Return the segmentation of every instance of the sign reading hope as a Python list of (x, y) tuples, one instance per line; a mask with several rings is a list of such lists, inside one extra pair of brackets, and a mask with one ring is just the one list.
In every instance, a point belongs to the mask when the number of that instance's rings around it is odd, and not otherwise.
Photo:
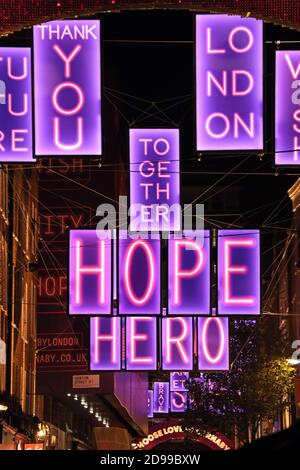
[[(155, 370), (159, 364), (163, 370), (191, 370), (194, 366), (194, 351), (198, 351), (198, 367), (202, 370), (225, 370), (228, 366), (228, 318), (219, 315), (256, 315), (260, 313), (260, 281), (259, 230), (219, 230), (217, 247), (218, 251), (218, 316), (210, 317), (210, 231), (189, 231), (168, 241), (169, 272), (168, 276), (169, 290), (169, 304), (166, 317), (158, 318), (162, 310), (161, 287), (166, 280), (161, 278), (162, 268), (161, 264), (162, 252), (160, 237), (147, 239), (141, 236), (133, 238), (118, 237), (118, 316), (111, 316), (112, 304), (113, 276), (117, 275), (111, 271), (112, 261), (112, 242), (107, 231), (83, 230), (70, 230), (69, 294), (69, 314), (96, 315), (91, 320), (91, 370), (119, 370), (123, 368), (121, 353), (122, 336), (125, 331), (126, 349), (125, 354), (126, 370)], [(126, 317), (121, 322), (121, 315)]]
[(254, 19), (223, 15), (196, 15), (196, 96), (197, 150), (222, 150), (263, 149), (263, 23)]
[(34, 26), (34, 79), (35, 101), (35, 131), (36, 155), (101, 155), (101, 106), (100, 63), (100, 22), (96, 20), (73, 20), (71, 21), (56, 21)]
[(29, 162), (33, 160), (32, 137), (32, 108), (31, 85), (31, 54), (29, 48), (0, 48), (0, 118), (1, 122), (0, 127), (0, 162)]

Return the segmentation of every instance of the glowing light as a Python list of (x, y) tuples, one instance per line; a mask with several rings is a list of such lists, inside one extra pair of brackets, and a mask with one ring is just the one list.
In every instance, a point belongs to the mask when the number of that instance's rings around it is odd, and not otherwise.
[(247, 239), (239, 240), (224, 240), (224, 302), (228, 304), (254, 304), (254, 297), (231, 297), (231, 275), (236, 274), (247, 274), (247, 266), (231, 266), (230, 261), (230, 251), (232, 247), (244, 247), (248, 248), (254, 246), (254, 239)]
[[(211, 363), (214, 364), (218, 363), (222, 357), (224, 353), (225, 341), (225, 335), (223, 329), (223, 324), (222, 324), (220, 319), (215, 317), (211, 317), (204, 320), (204, 324), (202, 332), (202, 343), (203, 351), (207, 360)], [(217, 324), (220, 338), (218, 351), (213, 358), (207, 346), (208, 330), (209, 326), (211, 322), (215, 322)]]
[[(144, 240), (137, 240), (131, 243), (130, 243), (125, 255), (124, 276), (124, 285), (126, 293), (132, 303), (137, 306), (142, 306), (146, 304), (149, 300), (153, 294), (155, 277), (154, 262), (154, 255), (151, 246)], [(131, 279), (132, 275), (131, 264), (132, 266), (133, 257), (135, 253), (138, 248), (142, 248), (146, 256), (147, 262), (148, 272), (147, 285), (142, 296), (137, 297), (132, 286), (132, 281)]]

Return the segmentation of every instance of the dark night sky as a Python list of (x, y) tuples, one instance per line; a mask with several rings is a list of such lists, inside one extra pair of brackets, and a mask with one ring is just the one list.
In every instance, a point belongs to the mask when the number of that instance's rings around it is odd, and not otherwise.
[[(286, 172), (295, 174), (295, 170), (280, 169), (279, 175), (275, 177), (274, 157), (271, 153), (273, 142), (273, 120), (274, 54), (276, 45), (265, 43), (265, 150), (270, 153), (261, 160), (254, 152), (236, 171), (245, 174), (227, 176), (220, 181), (221, 177), (245, 159), (246, 153), (214, 155), (207, 153), (199, 163), (195, 150), (194, 73), (194, 14), (187, 11), (165, 10), (148, 10), (105, 14), (97, 16), (102, 20), (102, 46), (104, 125), (104, 163), (109, 162), (118, 152), (124, 162), (128, 161), (127, 143), (129, 126), (143, 127), (151, 126), (162, 127), (170, 125), (179, 126), (181, 133), (181, 166), (182, 198), (183, 202), (189, 202), (213, 184), (214, 188), (206, 192), (205, 197), (199, 198), (198, 202), (205, 203), (205, 212), (210, 215), (215, 214), (215, 219), (224, 227), (228, 221), (236, 220), (237, 215), (253, 210), (253, 215), (246, 214), (239, 218), (238, 223), (243, 227), (261, 227), (278, 202), (283, 198), (282, 213), (275, 212), (273, 222), (291, 217), (291, 205), (286, 195), (286, 191), (296, 180), (297, 176), (287, 176)], [(280, 26), (265, 23), (265, 41), (286, 40), (300, 40), (300, 33)], [(13, 37), (1, 40), (2, 44), (15, 42), (20, 45), (30, 45), (32, 33), (30, 29), (18, 33)], [(120, 129), (118, 135), (118, 147), (114, 148), (114, 113), (119, 114)], [(271, 176), (253, 176), (253, 172), (271, 173)], [(288, 220), (277, 225), (281, 227), (290, 225)], [(103, 175), (106, 182), (115, 175)], [(261, 205), (266, 205), (265, 209), (256, 211)], [(285, 48), (297, 48), (297, 45), (289, 45)], [(106, 112), (110, 115), (110, 119), (106, 119)], [(100, 171), (96, 173), (100, 182)], [(221, 172), (213, 176), (211, 172)]]

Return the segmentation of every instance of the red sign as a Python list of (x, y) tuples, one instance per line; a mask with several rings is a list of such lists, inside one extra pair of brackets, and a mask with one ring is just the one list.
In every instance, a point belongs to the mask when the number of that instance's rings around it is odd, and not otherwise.
[(30, 444), (25, 444), (24, 446), (24, 450), (44, 450), (44, 446), (43, 443), (32, 443)]

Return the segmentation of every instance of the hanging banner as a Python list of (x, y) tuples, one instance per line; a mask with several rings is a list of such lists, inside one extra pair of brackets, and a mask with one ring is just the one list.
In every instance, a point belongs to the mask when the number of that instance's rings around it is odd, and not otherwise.
[(119, 252), (118, 256), (119, 264), (118, 268), (119, 290), (119, 314), (124, 315), (159, 315), (161, 312), (161, 281), (160, 268), (161, 256), (160, 237), (157, 235), (154, 239), (154, 235), (148, 239), (140, 237), (131, 238), (129, 234), (121, 230), (119, 238)]
[(170, 392), (170, 411), (173, 412), (185, 412), (187, 409), (187, 392), (181, 391), (172, 391), (174, 392)]
[(218, 313), (221, 315), (260, 315), (260, 234), (258, 230), (218, 230)]
[(31, 65), (31, 53), (30, 48), (0, 47), (0, 162), (6, 163), (29, 162), (35, 161), (33, 157), (32, 130), (32, 120)]
[(147, 409), (147, 417), (149, 418), (153, 418), (153, 407), (154, 403), (153, 390), (148, 390), (148, 394)]
[(154, 404), (153, 405), (153, 412), (156, 413), (168, 413), (169, 409), (169, 383), (167, 382), (154, 382), (153, 397)]
[(36, 155), (101, 155), (102, 148), (101, 129), (101, 85), (100, 62), (100, 22), (96, 20), (69, 20), (67, 21), (56, 21), (34, 26), (34, 82), (35, 104), (35, 133)]
[(209, 230), (200, 231), (194, 230), (184, 230), (183, 236), (171, 235), (168, 246), (168, 278), (169, 282), (168, 309), (168, 313), (172, 315), (209, 315), (210, 311), (210, 235)]
[(180, 219), (181, 215), (180, 206), (180, 170), (179, 129), (130, 129), (130, 231), (137, 231), (176, 231), (180, 230), (181, 224)]
[(192, 317), (167, 317), (162, 319), (162, 349), (161, 347), (162, 354), (161, 361), (163, 370), (193, 370), (193, 326)]
[(90, 368), (92, 371), (99, 370), (121, 370), (121, 319), (118, 317), (94, 317), (90, 319)]
[(107, 315), (111, 314), (112, 308), (112, 248), (111, 235), (109, 231), (99, 230), (70, 230), (69, 245), (69, 314), (76, 315)]
[(263, 22), (252, 18), (243, 18), (236, 16), (210, 15), (196, 15), (196, 115), (197, 151), (244, 150), (254, 150), (263, 148)]
[(157, 320), (155, 317), (126, 317), (126, 370), (157, 370), (157, 328), (156, 324)]
[(224, 317), (215, 317), (203, 318), (198, 318), (198, 366), (199, 370), (229, 370), (229, 341), (228, 322), (228, 318)]
[(275, 161), (276, 165), (300, 165), (300, 106), (300, 94), (299, 90), (300, 82), (300, 51), (295, 50), (293, 51), (276, 51), (276, 68), (275, 97)]
[(170, 372), (170, 391), (177, 391), (181, 392), (183, 391), (187, 391), (186, 384), (186, 383), (189, 379), (189, 372), (182, 371), (179, 371), (175, 372)]

